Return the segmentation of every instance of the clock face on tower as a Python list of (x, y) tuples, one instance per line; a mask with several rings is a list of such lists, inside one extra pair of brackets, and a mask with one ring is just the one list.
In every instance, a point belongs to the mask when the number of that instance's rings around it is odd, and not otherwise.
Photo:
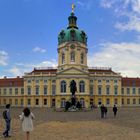
[(75, 49), (75, 45), (73, 43), (70, 47), (71, 49)]

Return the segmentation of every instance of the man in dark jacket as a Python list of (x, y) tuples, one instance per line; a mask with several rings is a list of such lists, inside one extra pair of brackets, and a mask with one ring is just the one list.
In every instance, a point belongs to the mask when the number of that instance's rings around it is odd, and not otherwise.
[(6, 106), (5, 115), (5, 119), (4, 117), (6, 125), (6, 129), (3, 133), (4, 138), (5, 137), (9, 137), (10, 135), (9, 136), (10, 126), (11, 121), (10, 110), (10, 104), (7, 104)]
[(114, 105), (113, 110), (114, 113), (114, 117), (116, 117), (118, 109), (117, 109), (116, 105)]
[(101, 112), (101, 118), (104, 118), (105, 112), (105, 106), (102, 104), (100, 108)]

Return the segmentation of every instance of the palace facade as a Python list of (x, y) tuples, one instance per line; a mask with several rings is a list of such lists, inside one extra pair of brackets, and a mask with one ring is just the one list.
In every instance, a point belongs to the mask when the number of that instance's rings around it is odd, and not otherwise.
[(74, 13), (73, 10), (68, 19), (69, 23), (67, 28), (59, 33), (58, 38), (58, 68), (34, 68), (34, 70), (28, 73), (25, 73), (23, 77), (9, 78), (5, 77), (2, 79), (0, 79), (0, 106), (4, 106), (4, 105), (9, 103), (13, 106), (22, 107), (20, 106), (41, 107), (53, 107), (60, 108), (65, 106), (65, 101), (71, 101), (70, 83), (73, 79), (76, 83), (77, 89), (76, 96), (76, 100), (82, 104), (82, 107), (88, 108), (92, 103), (96, 106), (99, 104), (103, 104), (111, 107), (115, 104), (118, 106), (140, 106), (140, 78), (133, 78), (123, 77), (118, 73), (114, 72), (111, 68), (97, 67), (93, 67), (91, 68), (87, 66), (87, 55), (88, 51), (87, 44), (87, 37), (86, 33), (78, 28), (77, 23), (77, 18)]

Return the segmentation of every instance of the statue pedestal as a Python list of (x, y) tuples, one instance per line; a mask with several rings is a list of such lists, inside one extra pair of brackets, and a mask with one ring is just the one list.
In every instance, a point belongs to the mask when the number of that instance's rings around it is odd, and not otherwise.
[(72, 106), (75, 106), (76, 104), (76, 100), (75, 96), (72, 96), (71, 100)]
[(76, 106), (72, 105), (68, 110), (68, 111), (73, 112), (79, 111), (78, 107), (77, 109)]

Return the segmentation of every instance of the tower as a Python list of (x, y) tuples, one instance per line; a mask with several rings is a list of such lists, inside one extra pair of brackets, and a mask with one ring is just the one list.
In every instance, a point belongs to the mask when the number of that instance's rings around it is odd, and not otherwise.
[(58, 70), (59, 72), (69, 68), (73, 67), (86, 71), (88, 71), (87, 62), (87, 51), (88, 53), (87, 44), (87, 37), (86, 33), (82, 30), (79, 30), (78, 26), (77, 25), (77, 18), (74, 13), (74, 5), (72, 5), (72, 11), (69, 17), (68, 18), (68, 26), (65, 30), (61, 30), (61, 31), (58, 36)]

